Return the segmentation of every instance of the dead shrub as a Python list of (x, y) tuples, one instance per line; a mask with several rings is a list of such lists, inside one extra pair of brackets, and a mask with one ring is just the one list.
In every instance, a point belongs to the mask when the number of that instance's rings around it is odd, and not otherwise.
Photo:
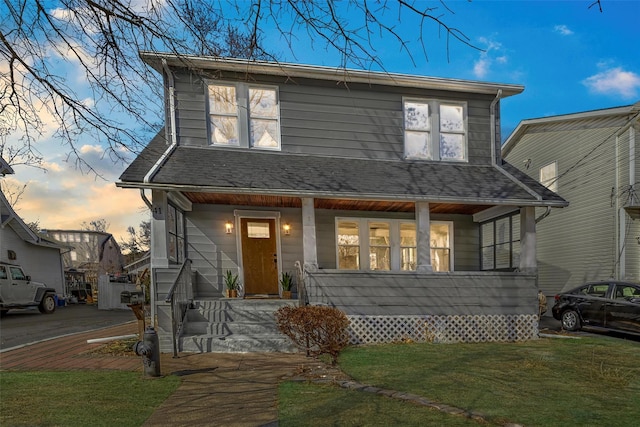
[(275, 315), (278, 327), (281, 332), (291, 338), (295, 345), (306, 352), (307, 356), (318, 356), (323, 353), (331, 356), (333, 365), (337, 365), (337, 358), (340, 352), (349, 343), (349, 336), (348, 332), (349, 320), (345, 313), (335, 308), (324, 306), (306, 306), (300, 307), (284, 306), (277, 311)]

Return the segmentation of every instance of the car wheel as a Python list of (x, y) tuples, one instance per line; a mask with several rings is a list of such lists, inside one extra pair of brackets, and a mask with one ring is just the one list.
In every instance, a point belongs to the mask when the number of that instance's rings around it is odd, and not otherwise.
[(48, 294), (43, 297), (43, 298), (38, 308), (41, 313), (46, 314), (50, 314), (54, 312), (56, 304), (53, 295)]
[(0, 310), (0, 318), (1, 318), (5, 317), (8, 312), (8, 310)]
[(561, 320), (563, 329), (570, 331), (576, 331), (580, 329), (580, 318), (578, 314), (575, 310), (568, 310), (564, 312), (563, 311)]

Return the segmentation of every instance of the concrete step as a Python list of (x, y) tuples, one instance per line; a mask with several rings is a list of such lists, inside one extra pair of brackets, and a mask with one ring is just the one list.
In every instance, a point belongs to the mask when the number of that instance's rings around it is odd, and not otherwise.
[(198, 298), (187, 312), (186, 321), (180, 341), (180, 351), (191, 352), (293, 352), (297, 351), (290, 339), (278, 331), (275, 320), (275, 312), (282, 306), (297, 306), (297, 300), (224, 298), (207, 299)]
[(297, 352), (297, 348), (294, 346), (289, 338), (280, 334), (262, 334), (258, 335), (229, 335), (225, 336), (207, 335), (200, 335), (184, 336), (180, 338), (180, 351), (184, 352), (201, 353), (213, 352), (228, 353), (261, 352), (275, 352), (292, 353)]
[(183, 335), (203, 335), (205, 334), (217, 336), (239, 335), (248, 334), (258, 336), (262, 334), (270, 334), (279, 333), (275, 322), (272, 318), (270, 321), (260, 322), (238, 321), (221, 322), (199, 321), (188, 321), (184, 327)]

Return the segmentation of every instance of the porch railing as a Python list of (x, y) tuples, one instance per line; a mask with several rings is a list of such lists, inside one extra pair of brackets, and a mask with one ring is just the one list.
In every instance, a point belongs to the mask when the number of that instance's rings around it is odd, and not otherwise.
[(176, 358), (178, 351), (178, 340), (181, 335), (187, 310), (193, 302), (193, 288), (191, 272), (191, 267), (192, 261), (187, 258), (183, 263), (173, 284), (167, 296), (165, 302), (170, 303), (171, 309), (172, 341), (173, 347), (173, 357)]

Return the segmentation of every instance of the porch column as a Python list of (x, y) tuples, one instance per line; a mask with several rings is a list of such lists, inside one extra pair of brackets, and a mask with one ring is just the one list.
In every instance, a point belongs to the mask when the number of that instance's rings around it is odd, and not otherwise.
[(153, 189), (152, 194), (152, 207), (151, 230), (151, 266), (154, 268), (165, 268), (169, 266), (167, 239), (166, 219), (167, 209), (167, 192)]
[(316, 225), (315, 219), (314, 200), (313, 198), (301, 198), (302, 206), (303, 247), (303, 252), (304, 268), (310, 271), (314, 271), (318, 270), (317, 252)]
[(537, 273), (536, 238), (535, 213), (535, 207), (525, 207), (520, 209), (520, 242), (521, 248), (519, 268), (520, 272), (533, 273)]
[(415, 207), (416, 215), (417, 247), (417, 272), (421, 272), (425, 273), (433, 271), (430, 252), (430, 221), (429, 202), (417, 202)]

